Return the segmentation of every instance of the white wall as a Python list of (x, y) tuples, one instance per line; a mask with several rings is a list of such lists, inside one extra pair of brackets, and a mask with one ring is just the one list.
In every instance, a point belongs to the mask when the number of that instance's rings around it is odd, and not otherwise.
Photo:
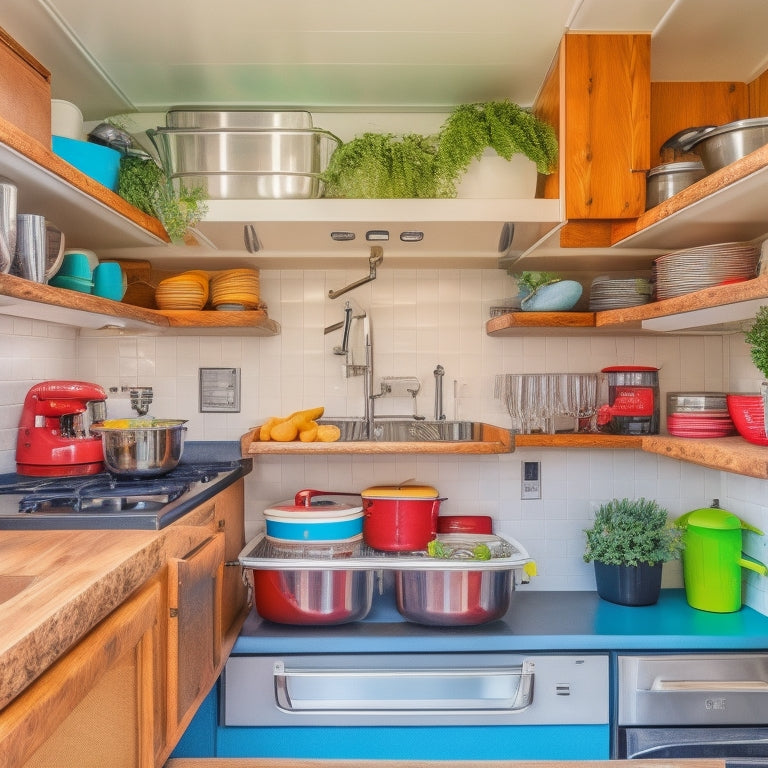
[[(380, 270), (377, 280), (331, 302), (326, 293), (361, 277), (360, 270), (342, 271), (261, 271), (261, 291), (271, 317), (282, 324), (281, 335), (267, 338), (244, 336), (108, 336), (23, 320), (0, 318), (0, 471), (13, 471), (16, 430), (23, 398), (32, 382), (50, 378), (78, 378), (105, 386), (141, 385), (154, 387), (153, 415), (189, 419), (189, 440), (234, 440), (267, 417), (321, 404), (329, 415), (362, 414), (361, 378), (345, 379), (333, 347), (340, 343), (340, 332), (324, 335), (324, 327), (342, 319), (346, 299), (372, 318), (376, 376), (417, 376), (423, 387), (416, 404), (420, 415), (433, 415), (433, 370), (443, 364), (446, 416), (482, 420), (509, 427), (512, 420), (493, 396), (493, 379), (497, 373), (595, 371), (608, 365), (633, 363), (660, 367), (661, 390), (757, 391), (760, 376), (752, 366), (742, 336), (581, 336), (489, 338), (484, 329), (490, 305), (515, 292), (512, 279), (499, 270)], [(302, 488), (344, 491), (412, 479), (435, 486), (446, 499), (441, 512), (492, 514), (498, 533), (518, 538), (537, 562), (539, 574), (526, 589), (593, 589), (592, 567), (582, 562), (583, 535), (596, 505), (608, 498), (641, 495), (659, 500), (675, 516), (720, 499), (723, 506), (753, 524), (768, 530), (765, 482), (711, 470), (636, 451), (527, 449), (502, 456), (347, 456), (258, 458), (247, 482), (247, 534), (259, 530), (262, 510), (273, 502), (291, 497)], [(241, 367), (242, 412), (231, 416), (198, 412), (198, 367)], [(543, 493), (541, 501), (520, 501), (520, 470), (522, 460), (541, 460)], [(764, 579), (749, 573), (747, 601), (768, 614)], [(413, 402), (409, 398), (377, 402), (380, 413), (410, 412)], [(748, 536), (747, 551), (768, 562), (762, 537)], [(664, 585), (681, 585), (679, 564), (668, 565)], [(108, 404), (113, 415), (127, 412), (127, 401), (111, 394)]]

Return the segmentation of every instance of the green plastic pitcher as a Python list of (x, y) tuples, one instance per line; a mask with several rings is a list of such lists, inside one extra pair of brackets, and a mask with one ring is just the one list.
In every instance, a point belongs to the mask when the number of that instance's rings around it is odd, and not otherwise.
[(676, 520), (676, 525), (684, 530), (683, 536), (685, 547), (682, 554), (684, 582), (687, 601), (691, 607), (710, 612), (725, 613), (738, 611), (742, 606), (742, 568), (747, 568), (763, 575), (768, 575), (768, 566), (743, 554), (742, 530), (748, 530), (763, 536), (762, 531), (741, 520), (737, 516), (718, 507), (715, 500), (713, 507), (695, 510), (685, 514)]

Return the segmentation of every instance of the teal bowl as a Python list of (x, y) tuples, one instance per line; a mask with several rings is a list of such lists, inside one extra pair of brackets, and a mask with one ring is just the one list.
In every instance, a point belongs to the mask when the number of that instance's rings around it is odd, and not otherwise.
[(521, 311), (566, 311), (572, 309), (581, 297), (583, 288), (580, 282), (571, 280), (564, 280), (543, 286), (536, 290), (533, 294), (523, 297), (521, 301)]
[(77, 140), (53, 135), (52, 140), (52, 146), (53, 152), (82, 172), (113, 191), (117, 191), (121, 154), (117, 150), (90, 142)]
[(49, 285), (56, 287), (77, 291), (88, 294), (92, 294), (93, 285), (93, 281), (67, 275), (57, 274), (48, 281)]

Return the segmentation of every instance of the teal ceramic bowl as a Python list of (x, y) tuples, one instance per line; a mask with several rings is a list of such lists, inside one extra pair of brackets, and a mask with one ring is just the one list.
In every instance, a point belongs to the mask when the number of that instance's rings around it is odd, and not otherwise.
[(93, 281), (67, 275), (57, 274), (48, 281), (48, 284), (55, 287), (63, 288), (89, 294), (92, 293), (93, 285)]
[(534, 293), (522, 298), (521, 307), (522, 311), (566, 311), (572, 309), (581, 297), (583, 289), (581, 284), (577, 281), (569, 280), (564, 280), (538, 288)]
[(118, 151), (108, 147), (85, 141), (81, 141), (54, 135), (52, 139), (52, 146), (53, 152), (84, 173), (113, 191), (117, 190), (119, 170), (121, 155)]

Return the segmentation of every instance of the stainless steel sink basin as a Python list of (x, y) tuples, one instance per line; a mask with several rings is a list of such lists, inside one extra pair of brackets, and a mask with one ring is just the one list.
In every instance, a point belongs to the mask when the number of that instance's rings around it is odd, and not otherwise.
[[(447, 421), (379, 418), (374, 420), (374, 432), (370, 439), (382, 442), (480, 441), (482, 426), (481, 422), (461, 421)], [(337, 425), (341, 431), (340, 441), (345, 442), (365, 441), (369, 439), (366, 433), (366, 423), (362, 418), (323, 418), (320, 423)]]

